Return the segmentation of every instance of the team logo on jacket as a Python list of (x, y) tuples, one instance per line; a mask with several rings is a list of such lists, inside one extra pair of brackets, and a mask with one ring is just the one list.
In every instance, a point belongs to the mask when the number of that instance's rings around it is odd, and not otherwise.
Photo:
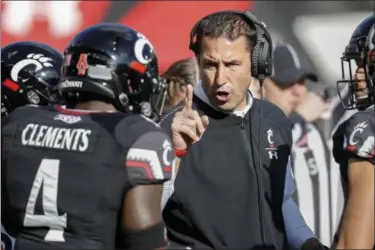
[(268, 129), (267, 132), (267, 140), (269, 145), (268, 146), (266, 149), (268, 153), (270, 159), (278, 159), (278, 150), (275, 146), (273, 138), (274, 134), (272, 129)]

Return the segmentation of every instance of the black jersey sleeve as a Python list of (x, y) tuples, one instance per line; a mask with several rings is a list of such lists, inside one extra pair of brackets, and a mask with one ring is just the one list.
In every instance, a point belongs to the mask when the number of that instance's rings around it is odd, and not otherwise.
[(348, 153), (350, 157), (358, 157), (374, 163), (375, 154), (374, 139), (375, 128), (373, 118), (370, 113), (366, 112), (358, 112), (348, 119), (347, 123), (344, 129), (343, 149)]
[(130, 182), (134, 185), (159, 184), (171, 179), (172, 169), (172, 163), (174, 156), (170, 141), (164, 133), (160, 131), (149, 131), (144, 134), (132, 145), (127, 154), (126, 165), (128, 171)]
[(121, 133), (127, 142), (131, 136), (131, 143), (126, 146), (126, 161), (125, 163), (129, 179), (131, 186), (138, 185), (143, 185), (160, 184), (171, 179), (173, 166), (174, 154), (171, 142), (168, 137), (156, 123), (144, 117), (140, 116), (127, 121), (129, 125), (127, 128), (126, 133)]
[(345, 121), (339, 125), (334, 133), (332, 137), (333, 143), (332, 153), (335, 161), (336, 163), (341, 164), (344, 162), (347, 163), (347, 154), (344, 149), (344, 136), (345, 126), (347, 121)]

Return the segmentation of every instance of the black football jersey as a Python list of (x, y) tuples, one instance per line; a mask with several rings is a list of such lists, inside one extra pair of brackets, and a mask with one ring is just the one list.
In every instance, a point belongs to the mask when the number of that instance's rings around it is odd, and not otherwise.
[(375, 130), (374, 105), (365, 110), (357, 112), (339, 126), (333, 136), (333, 155), (335, 160), (340, 166), (341, 173), (344, 180), (347, 180), (348, 160), (350, 157), (359, 158), (368, 161), (374, 165), (375, 159), (375, 144), (374, 139)]
[(171, 178), (172, 161), (174, 157), (170, 141), (156, 123), (140, 115), (111, 112), (90, 112), (67, 110), (59, 106), (39, 107), (31, 105), (17, 109), (2, 121), (2, 223), (8, 233), (16, 238), (15, 249), (53, 249), (57, 248), (94, 249), (113, 249), (124, 195), (128, 190), (137, 185), (149, 185), (163, 183)]

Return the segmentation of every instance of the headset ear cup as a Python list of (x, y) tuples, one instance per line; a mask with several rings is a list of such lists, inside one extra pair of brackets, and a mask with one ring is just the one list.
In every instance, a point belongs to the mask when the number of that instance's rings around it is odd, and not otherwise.
[(197, 44), (193, 43), (191, 44), (189, 49), (195, 54), (196, 54), (196, 45)]
[(272, 50), (272, 44), (271, 44), (265, 40), (263, 40), (261, 52), (262, 54), (260, 60), (262, 72), (260, 72), (266, 76), (268, 76), (272, 75), (272, 57), (273, 59)]
[(260, 46), (260, 45), (257, 41), (257, 43), (253, 48), (251, 60), (251, 67), (252, 77), (253, 77), (257, 78), (259, 75), (259, 69), (258, 71), (259, 64)]

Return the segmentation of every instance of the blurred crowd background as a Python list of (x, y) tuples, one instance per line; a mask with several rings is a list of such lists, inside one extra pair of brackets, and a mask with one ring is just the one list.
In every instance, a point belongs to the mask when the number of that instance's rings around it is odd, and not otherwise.
[[(190, 30), (198, 19), (212, 12), (225, 9), (238, 10), (251, 9), (270, 28), (274, 43), (286, 43), (292, 45), (300, 60), (301, 66), (315, 72), (319, 79), (317, 83), (306, 82), (309, 91), (319, 94), (329, 107), (316, 118), (310, 121), (309, 130), (306, 136), (309, 145), (296, 146), (294, 154), (294, 170), (298, 191), (296, 198), (306, 221), (325, 245), (330, 245), (342, 208), (342, 197), (338, 167), (332, 158), (330, 137), (339, 122), (353, 113), (343, 111), (336, 89), (336, 81), (341, 78), (341, 68), (340, 57), (355, 27), (374, 10), (374, 1), (108, 1), (76, 1), (1, 1), (1, 46), (20, 40), (32, 40), (46, 43), (60, 50), (66, 46), (72, 36), (87, 26), (101, 22), (116, 22), (128, 25), (144, 33), (154, 44), (160, 64), (160, 70), (162, 74), (176, 61), (194, 56), (188, 48)], [(179, 79), (171, 68), (165, 75), (171, 83)], [(313, 153), (314, 169), (312, 170), (311, 158), (306, 157), (306, 152)], [(179, 95), (179, 91), (171, 91), (167, 92)], [(173, 105), (171, 100), (175, 97), (170, 96), (169, 105)], [(178, 89), (171, 84), (170, 89)], [(190, 62), (190, 68), (195, 66)], [(345, 96), (345, 88), (342, 92)]]

